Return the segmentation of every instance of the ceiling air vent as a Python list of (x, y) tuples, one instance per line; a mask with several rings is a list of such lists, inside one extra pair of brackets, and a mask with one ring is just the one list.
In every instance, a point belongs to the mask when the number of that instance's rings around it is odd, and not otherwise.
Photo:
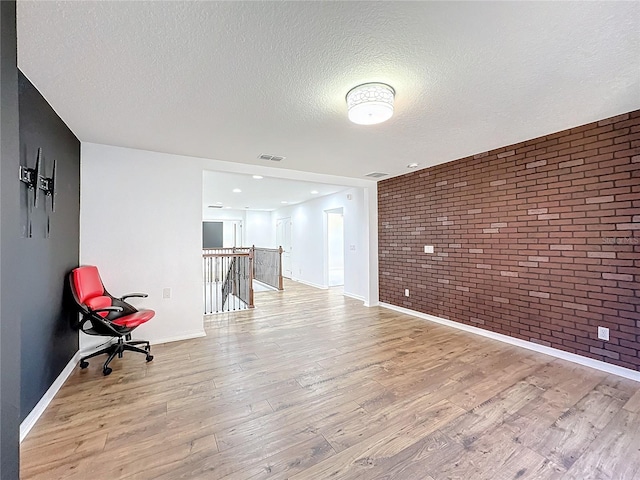
[(285, 157), (283, 156), (277, 156), (266, 154), (261, 154), (257, 157), (262, 160), (274, 161), (279, 162), (285, 159)]
[(365, 175), (367, 177), (375, 178), (379, 178), (389, 175), (386, 173), (376, 172), (372, 172)]

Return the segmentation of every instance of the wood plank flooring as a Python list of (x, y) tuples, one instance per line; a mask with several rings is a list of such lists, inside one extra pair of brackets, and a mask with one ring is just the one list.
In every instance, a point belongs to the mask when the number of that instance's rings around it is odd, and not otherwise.
[(287, 281), (284, 292), (256, 292), (256, 310), (214, 316), (207, 323), (207, 337), (153, 347), (154, 361), (146, 365), (143, 356), (130, 353), (112, 363), (113, 374), (102, 377), (100, 361), (92, 361), (88, 369), (74, 372), (21, 446), (22, 480), (181, 479), (474, 479), (640, 480), (640, 384), (577, 365), (380, 308), (365, 308), (359, 301), (342, 296), (339, 289), (324, 291)]

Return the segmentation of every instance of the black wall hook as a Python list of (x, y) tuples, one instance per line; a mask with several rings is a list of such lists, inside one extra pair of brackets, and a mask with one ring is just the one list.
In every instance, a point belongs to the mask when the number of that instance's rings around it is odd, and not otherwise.
[(38, 201), (38, 195), (40, 187), (40, 173), (42, 158), (42, 149), (38, 148), (35, 168), (30, 168), (20, 165), (19, 168), (19, 180), (27, 185), (28, 189), (33, 192), (33, 208), (37, 207)]
[(55, 192), (56, 172), (56, 168), (57, 162), (55, 159), (53, 162), (53, 169), (51, 177), (45, 177), (41, 175), (39, 177), (38, 188), (44, 192), (46, 196), (51, 198), (51, 208), (52, 212), (55, 212)]

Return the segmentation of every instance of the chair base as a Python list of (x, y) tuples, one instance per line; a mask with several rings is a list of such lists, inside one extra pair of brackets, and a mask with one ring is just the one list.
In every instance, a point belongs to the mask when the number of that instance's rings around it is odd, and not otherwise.
[[(79, 364), (81, 369), (87, 368), (89, 364), (86, 360), (106, 353), (108, 357), (103, 366), (103, 373), (105, 376), (110, 374), (112, 370), (109, 366), (110, 363), (115, 357), (122, 358), (124, 351), (130, 351), (145, 354), (147, 363), (148, 362), (152, 361), (154, 357), (150, 353), (150, 345), (148, 341), (130, 341), (130, 335), (127, 335), (127, 339), (125, 341), (122, 337), (118, 338), (118, 341), (102, 349), (84, 357), (82, 357)], [(144, 345), (144, 348), (137, 347), (137, 345)]]

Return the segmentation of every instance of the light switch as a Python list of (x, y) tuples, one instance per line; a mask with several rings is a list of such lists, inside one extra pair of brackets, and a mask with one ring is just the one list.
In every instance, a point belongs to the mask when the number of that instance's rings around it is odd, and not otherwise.
[(424, 246), (424, 253), (434, 253), (434, 246), (428, 245), (430, 246)]

